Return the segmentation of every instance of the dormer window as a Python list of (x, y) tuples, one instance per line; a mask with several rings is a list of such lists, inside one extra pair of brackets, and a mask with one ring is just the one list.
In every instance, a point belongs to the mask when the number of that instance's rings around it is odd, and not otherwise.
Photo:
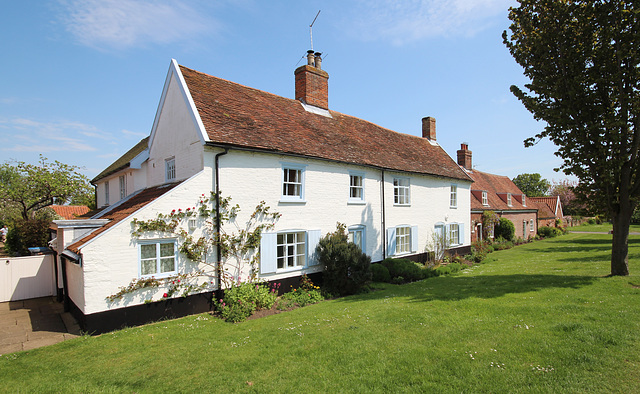
[(512, 195), (511, 193), (507, 193), (507, 205), (511, 207), (512, 205)]
[(525, 206), (526, 206), (526, 195), (523, 194), (522, 197), (522, 205)]
[(486, 206), (490, 205), (488, 203), (488, 195), (487, 191), (482, 191), (482, 205)]

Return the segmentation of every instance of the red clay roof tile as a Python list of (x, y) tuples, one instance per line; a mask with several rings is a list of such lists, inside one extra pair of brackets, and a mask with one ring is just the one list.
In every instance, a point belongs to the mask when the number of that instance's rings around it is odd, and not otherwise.
[(466, 174), (440, 146), (432, 144), (425, 138), (399, 133), (360, 119), (330, 110), (331, 118), (306, 111), (299, 101), (282, 97), (237, 84), (180, 66), (184, 78), (212, 144), (231, 147), (240, 147), (284, 154), (298, 155), (352, 164), (447, 177), (463, 180), (470, 180)]

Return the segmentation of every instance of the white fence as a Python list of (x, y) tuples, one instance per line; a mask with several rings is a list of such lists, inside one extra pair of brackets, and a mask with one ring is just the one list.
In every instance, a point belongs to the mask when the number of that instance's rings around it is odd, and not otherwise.
[(45, 255), (13, 258), (0, 258), (0, 302), (14, 301), (42, 297), (55, 295), (55, 279), (54, 256), (50, 254)]

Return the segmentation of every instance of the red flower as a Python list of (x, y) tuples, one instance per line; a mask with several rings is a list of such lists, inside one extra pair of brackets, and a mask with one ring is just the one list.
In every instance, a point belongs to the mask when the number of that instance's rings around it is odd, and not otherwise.
[(163, 298), (167, 298), (168, 296), (167, 292), (166, 294), (165, 292), (163, 295)]

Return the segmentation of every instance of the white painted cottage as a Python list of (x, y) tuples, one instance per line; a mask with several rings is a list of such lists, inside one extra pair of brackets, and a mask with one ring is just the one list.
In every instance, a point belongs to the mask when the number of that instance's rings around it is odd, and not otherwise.
[[(211, 293), (220, 286), (216, 282), (204, 293), (184, 298), (162, 299), (164, 288), (144, 289), (126, 296), (116, 303), (106, 299), (136, 278), (169, 276), (193, 270), (192, 263), (177, 251), (177, 240), (160, 233), (132, 237), (132, 219), (153, 219), (158, 214), (190, 206), (202, 195), (218, 190), (243, 208), (237, 220), (242, 223), (261, 200), (282, 214), (273, 231), (262, 235), (258, 278), (268, 281), (283, 281), (322, 271), (311, 256), (320, 237), (335, 230), (337, 221), (346, 224), (351, 238), (375, 261), (402, 256), (420, 258), (435, 231), (447, 231), (452, 248), (468, 249), (470, 244), (470, 179), (435, 141), (435, 119), (429, 117), (422, 119), (422, 137), (399, 133), (329, 109), (328, 102), (328, 74), (320, 68), (320, 54), (309, 52), (306, 64), (295, 70), (295, 99), (281, 97), (198, 72), (171, 62), (151, 134), (94, 179), (100, 212), (87, 221), (84, 232), (71, 231), (78, 223), (56, 222), (60, 231), (57, 240), (65, 292), (69, 306), (87, 331), (101, 332), (166, 316), (177, 316), (210, 309)], [(245, 279), (249, 274), (249, 267), (244, 267), (233, 275)], [(140, 262), (150, 258), (158, 260), (151, 267)], [(197, 236), (201, 228), (189, 229)], [(163, 301), (145, 303), (150, 298)]]

